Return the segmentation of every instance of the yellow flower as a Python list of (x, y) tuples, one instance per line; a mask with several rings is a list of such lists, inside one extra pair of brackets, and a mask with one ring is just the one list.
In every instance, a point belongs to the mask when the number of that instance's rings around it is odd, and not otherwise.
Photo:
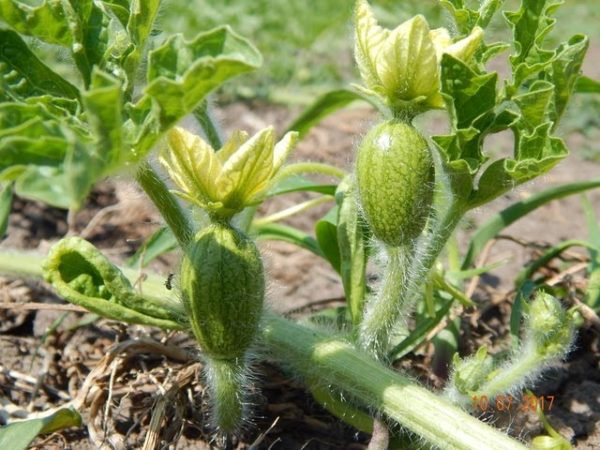
[(360, 73), (366, 88), (362, 88), (367, 94), (376, 95), (387, 105), (394, 110), (406, 108), (418, 109), (443, 108), (444, 104), (440, 92), (440, 63), (442, 54), (446, 53), (465, 62), (470, 59), (478, 48), (483, 36), (483, 30), (475, 26), (470, 35), (454, 43), (445, 28), (430, 30), (426, 20), (422, 15), (418, 15), (403, 23), (392, 31), (379, 26), (367, 1), (358, 0), (355, 13), (355, 56)]
[(175, 192), (179, 196), (205, 209), (213, 216), (227, 219), (247, 206), (260, 202), (269, 187), (272, 180), (279, 170), (298, 139), (298, 133), (288, 132), (279, 142), (275, 143), (273, 126), (260, 131), (250, 138), (247, 133), (241, 131), (235, 132), (219, 151), (215, 152), (212, 147), (201, 138), (179, 127), (175, 127), (168, 133), (168, 146), (160, 153), (159, 160), (168, 172), (171, 178), (180, 190)]

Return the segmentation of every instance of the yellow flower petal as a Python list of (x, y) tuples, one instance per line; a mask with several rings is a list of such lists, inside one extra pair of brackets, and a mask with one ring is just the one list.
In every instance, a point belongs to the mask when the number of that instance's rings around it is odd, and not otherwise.
[(430, 97), (438, 88), (439, 81), (438, 70), (438, 63), (434, 45), (429, 34), (430, 30), (424, 16), (418, 15), (399, 26), (388, 36), (378, 54), (376, 67), (378, 75), (386, 91), (390, 97), (405, 100), (411, 100), (420, 97)]
[(275, 175), (279, 170), (291, 152), (294, 148), (298, 140), (299, 136), (298, 132), (293, 131), (285, 134), (281, 140), (275, 145), (274, 149), (272, 169), (271, 177)]
[(445, 48), (449, 47), (452, 43), (452, 39), (447, 29), (445, 28), (438, 28), (430, 31), (430, 37), (433, 43), (436, 50), (436, 55), (439, 62), (440, 60)]
[(390, 31), (379, 26), (367, 1), (365, 0), (359, 0), (356, 5), (355, 16), (355, 58), (362, 78), (367, 86), (372, 89), (376, 86), (380, 84), (376, 68), (376, 56), (379, 52), (384, 42), (390, 34)]
[(260, 131), (244, 143), (224, 164), (222, 171), (215, 184), (219, 190), (225, 193), (223, 197), (225, 203), (232, 203), (231, 207), (243, 207), (245, 200), (251, 196), (258, 190), (264, 189), (268, 181), (272, 170), (274, 139), (274, 133), (273, 126)]
[(470, 35), (456, 42), (443, 50), (443, 53), (447, 53), (456, 58), (466, 62), (473, 56), (480, 44), (483, 38), (483, 30), (479, 27), (475, 27), (472, 31)]
[(240, 146), (248, 140), (249, 136), (247, 132), (237, 130), (239, 131), (234, 131), (229, 139), (217, 153), (217, 156), (223, 165), (233, 154), (239, 149)]
[(167, 136), (168, 148), (162, 151), (159, 160), (168, 172), (173, 181), (183, 193), (193, 198), (199, 198), (201, 203), (213, 199), (215, 191), (211, 181), (218, 176), (221, 169), (221, 163), (215, 158), (213, 149), (199, 137), (179, 127), (174, 127)]

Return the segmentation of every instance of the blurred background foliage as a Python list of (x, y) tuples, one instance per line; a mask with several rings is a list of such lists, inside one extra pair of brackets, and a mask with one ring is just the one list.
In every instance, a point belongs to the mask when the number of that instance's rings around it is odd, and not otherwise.
[[(344, 87), (358, 79), (352, 56), (353, 37), (352, 26), (353, 0), (164, 0), (156, 24), (153, 45), (158, 45), (166, 35), (182, 32), (189, 39), (201, 31), (223, 24), (230, 24), (235, 31), (251, 40), (264, 56), (264, 65), (258, 72), (244, 76), (226, 85), (217, 95), (218, 102), (257, 99), (271, 103), (303, 105), (311, 103), (317, 95), (331, 89)], [(597, 0), (565, 0), (566, 5), (558, 10), (558, 24), (550, 35), (553, 44), (566, 39), (574, 33), (587, 33), (591, 41), (587, 67), (592, 69), (588, 75), (596, 79), (600, 78), (600, 69), (595, 62), (600, 56), (600, 11)], [(600, 161), (600, 98), (596, 95), (587, 95), (574, 98), (562, 125), (566, 132), (577, 131), (585, 141), (581, 146), (587, 157)], [(438, 0), (370, 0), (383, 26), (392, 27), (418, 13), (426, 15), (431, 27), (451, 27), (451, 22)], [(51, 63), (55, 70), (76, 84), (75, 74), (66, 73), (70, 56), (63, 50), (40, 44), (34, 44), (44, 60)], [(510, 32), (499, 14), (491, 25), (492, 35), (486, 35), (486, 41), (502, 40)], [(506, 53), (493, 60), (494, 68), (502, 72)], [(505, 0), (505, 9), (517, 10), (520, 0)], [(20, 0), (31, 5), (39, 4), (43, 0)], [(468, 3), (477, 4), (480, 0), (464, 0)]]

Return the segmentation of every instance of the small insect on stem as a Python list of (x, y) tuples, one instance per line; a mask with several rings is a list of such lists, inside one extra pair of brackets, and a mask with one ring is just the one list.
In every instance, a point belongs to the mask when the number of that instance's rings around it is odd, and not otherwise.
[(175, 276), (175, 274), (170, 272), (167, 278), (164, 283), (167, 290), (171, 290), (173, 286), (172, 287), (172, 282)]

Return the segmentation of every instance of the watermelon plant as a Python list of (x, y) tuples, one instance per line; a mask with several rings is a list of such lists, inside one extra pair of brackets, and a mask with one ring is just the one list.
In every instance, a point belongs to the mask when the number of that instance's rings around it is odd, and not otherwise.
[[(115, 265), (90, 243), (72, 235), (55, 244), (41, 267), (35, 256), (2, 254), (0, 268), (44, 277), (63, 299), (110, 319), (191, 333), (198, 343), (208, 385), (215, 431), (226, 434), (236, 433), (248, 414), (245, 396), (256, 365), (250, 356), (258, 349), (302, 377), (319, 403), (360, 430), (385, 436), (374, 440), (372, 448), (386, 448), (389, 436), (416, 448), (515, 450), (526, 445), (469, 414), (472, 396), (515, 395), (545, 367), (565, 356), (575, 335), (577, 313), (543, 290), (523, 295), (513, 314), (513, 352), (502, 361), (483, 348), (464, 360), (454, 356), (452, 374), (443, 393), (433, 393), (391, 367), (424, 340), (456, 305), (476, 306), (440, 266), (442, 253), (464, 214), (547, 172), (568, 155), (566, 144), (555, 132), (573, 92), (598, 90), (598, 83), (579, 74), (589, 40), (578, 33), (553, 49), (544, 42), (554, 23), (552, 15), (559, 3), (541, 0), (523, 0), (518, 10), (503, 12), (513, 37), (512, 42), (488, 42), (485, 31), (503, 2), (485, 1), (473, 9), (460, 0), (441, 0), (455, 21), (455, 36), (443, 28), (431, 30), (425, 18), (419, 15), (390, 30), (380, 26), (366, 0), (357, 0), (355, 11), (355, 55), (362, 84), (322, 96), (279, 137), (271, 126), (251, 136), (241, 130), (223, 141), (207, 110), (206, 95), (228, 79), (257, 67), (262, 60), (256, 48), (226, 26), (200, 34), (189, 42), (176, 35), (146, 50), (160, 1), (45, 1), (33, 7), (14, 0), (0, 0), (0, 17), (8, 27), (0, 30), (0, 156), (0, 178), (7, 191), (76, 211), (96, 181), (115, 172), (130, 171), (168, 225), (146, 243), (140, 261), (177, 247), (181, 254), (178, 292), (135, 290), (128, 273)], [(347, 302), (338, 330), (296, 323), (265, 308), (265, 273), (256, 240), (286, 239), (327, 259), (341, 275)], [(357, 99), (374, 105), (382, 119), (359, 142), (353, 174), (319, 163), (284, 164), (296, 144), (319, 119)], [(541, 193), (531, 203), (513, 205), (503, 222), (486, 224), (474, 237), (458, 272), (465, 278), (481, 246), (504, 226), (552, 199), (600, 186), (598, 179)], [(41, 61), (30, 47), (35, 40), (68, 48), (79, 79), (68, 81)], [(335, 207), (317, 226), (316, 239), (277, 221), (323, 201), (335, 199)], [(324, 196), (269, 217), (257, 216), (258, 206), (269, 197), (299, 191), (314, 191)], [(430, 137), (413, 119), (433, 109), (448, 111), (449, 133)], [(514, 151), (511, 157), (493, 158), (483, 150), (486, 137), (506, 130), (514, 134)], [(509, 51), (510, 76), (500, 84), (498, 73), (488, 70), (487, 62)], [(380, 283), (369, 287), (366, 275), (367, 260), (377, 254), (381, 270)], [(201, 137), (176, 126), (180, 119), (193, 112), (205, 134)], [(309, 172), (335, 177), (337, 184), (318, 184), (302, 176)], [(15, 424), (0, 430), (0, 442), (14, 435)], [(162, 171), (150, 163), (155, 146)], [(418, 311), (416, 326), (408, 325)]]

